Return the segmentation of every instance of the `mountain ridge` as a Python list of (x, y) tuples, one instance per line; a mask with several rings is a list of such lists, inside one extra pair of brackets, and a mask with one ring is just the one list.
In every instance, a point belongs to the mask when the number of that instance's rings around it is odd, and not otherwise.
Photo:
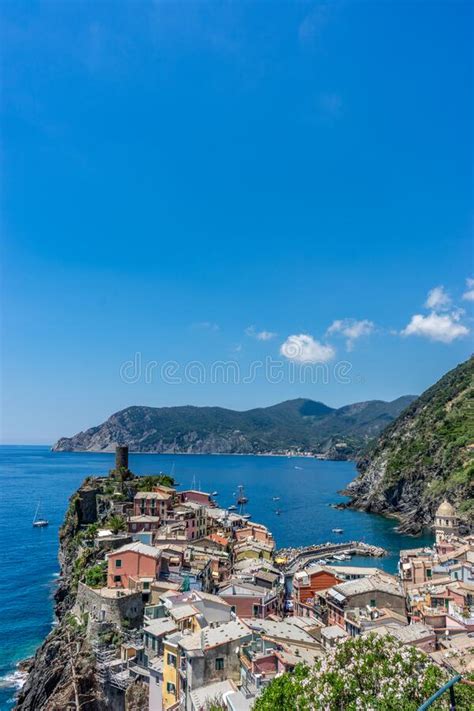
[(406, 407), (413, 401), (414, 396), (403, 396), (391, 402), (378, 400), (355, 403), (338, 408), (331, 408), (323, 403), (306, 398), (288, 400), (266, 407), (240, 411), (214, 406), (201, 407), (190, 405), (171, 407), (154, 407), (133, 405), (114, 413), (104, 422), (72, 436), (60, 438), (53, 447), (53, 451), (111, 451), (116, 444), (128, 444), (130, 451), (162, 453), (208, 453), (249, 454), (291, 451), (303, 451), (320, 454), (329, 458), (349, 458), (359, 451)]

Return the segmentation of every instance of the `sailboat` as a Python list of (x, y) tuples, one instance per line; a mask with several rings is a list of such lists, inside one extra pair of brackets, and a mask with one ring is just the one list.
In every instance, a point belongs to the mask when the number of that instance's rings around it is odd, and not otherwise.
[(38, 503), (33, 521), (32, 525), (39, 528), (42, 527), (46, 527), (49, 525), (49, 521), (45, 519), (39, 518), (37, 518), (40, 505), (40, 501), (38, 501)]

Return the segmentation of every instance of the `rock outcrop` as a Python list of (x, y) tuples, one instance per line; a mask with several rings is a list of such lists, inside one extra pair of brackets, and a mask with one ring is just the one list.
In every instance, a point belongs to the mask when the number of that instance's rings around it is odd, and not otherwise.
[(17, 711), (62, 711), (68, 708), (79, 708), (83, 711), (102, 711), (109, 708), (95, 677), (95, 661), (84, 630), (75, 623), (69, 613), (75, 600), (74, 575), (77, 551), (74, 542), (82, 520), (90, 518), (90, 488), (86, 485), (72, 497), (60, 535), (59, 559), (61, 567), (61, 575), (55, 594), (55, 610), (57, 622), (28, 665), (28, 676), (25, 684), (19, 694), (16, 707)]
[(385, 515), (394, 515), (400, 519), (400, 531), (415, 533), (432, 524), (435, 511), (441, 500), (446, 498), (456, 505), (457, 511), (467, 522), (472, 521), (474, 513), (474, 386), (474, 358), (472, 357), (447, 374), (418, 398), (390, 425), (385, 429), (377, 441), (365, 451), (358, 461), (359, 474), (345, 492), (352, 498), (349, 506)]

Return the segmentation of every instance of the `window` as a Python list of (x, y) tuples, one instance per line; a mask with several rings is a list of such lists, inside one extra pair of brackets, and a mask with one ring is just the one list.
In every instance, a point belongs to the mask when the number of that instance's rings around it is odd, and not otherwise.
[(113, 577), (115, 583), (120, 583), (121, 581), (121, 576), (119, 575), (115, 575), (114, 578)]
[(372, 607), (376, 607), (376, 601), (375, 599), (371, 599), (370, 602), (370, 606)]
[(431, 569), (427, 569), (426, 574), (427, 572), (427, 578), (430, 579), (432, 578), (432, 571)]
[(258, 617), (259, 613), (259, 605), (253, 605), (253, 617)]
[(167, 693), (175, 695), (176, 693), (176, 688), (174, 684), (168, 681), (166, 687)]
[(143, 590), (149, 590), (150, 588), (150, 583), (145, 581), (144, 583), (143, 581)]
[(116, 559), (115, 563), (115, 567), (118, 568), (122, 567), (122, 563), (121, 559)]
[(215, 668), (218, 672), (219, 671), (224, 669), (224, 658), (216, 658), (215, 663)]
[(176, 666), (176, 657), (174, 654), (168, 653), (167, 656), (167, 664), (172, 666)]

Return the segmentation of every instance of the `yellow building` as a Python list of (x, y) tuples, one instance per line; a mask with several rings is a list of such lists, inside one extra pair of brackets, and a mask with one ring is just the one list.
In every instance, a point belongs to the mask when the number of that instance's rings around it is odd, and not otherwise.
[(234, 557), (236, 563), (244, 559), (259, 559), (272, 560), (273, 547), (265, 543), (248, 539), (234, 546)]
[(180, 658), (178, 645), (178, 641), (181, 637), (180, 632), (167, 638), (164, 643), (163, 676), (163, 683), (162, 692), (163, 708), (167, 709), (173, 706), (179, 701), (180, 683), (179, 667), (180, 663)]

